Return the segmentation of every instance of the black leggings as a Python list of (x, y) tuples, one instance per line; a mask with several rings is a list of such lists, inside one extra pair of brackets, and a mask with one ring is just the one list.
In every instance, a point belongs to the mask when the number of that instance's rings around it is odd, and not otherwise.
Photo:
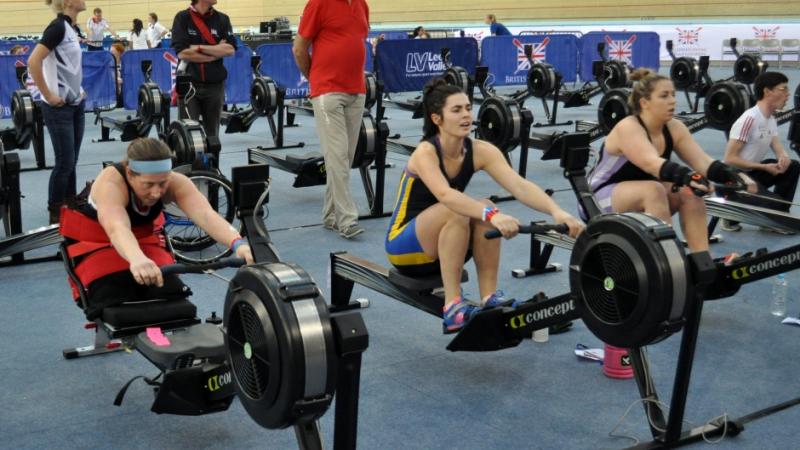
[[(777, 175), (773, 175), (768, 172), (760, 170), (750, 170), (745, 173), (758, 183), (758, 194), (762, 196), (775, 198), (783, 201), (772, 201), (766, 198), (758, 198), (746, 195), (731, 194), (729, 198), (734, 201), (745, 204), (773, 209), (780, 211), (788, 212), (791, 205), (784, 202), (792, 202), (794, 197), (800, 175), (800, 162), (791, 159), (790, 165), (785, 172)], [(767, 159), (762, 161), (763, 164), (773, 164), (778, 161), (774, 159)], [(739, 222), (730, 221), (733, 226)], [(767, 189), (775, 186), (772, 192)]]

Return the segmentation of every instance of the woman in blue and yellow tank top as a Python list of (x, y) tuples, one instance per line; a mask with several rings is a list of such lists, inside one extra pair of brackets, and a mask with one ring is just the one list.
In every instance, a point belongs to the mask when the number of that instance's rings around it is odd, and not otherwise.
[[(500, 241), (484, 239), (484, 231), (496, 228), (508, 239), (518, 232), (519, 220), (501, 212), (488, 200), (477, 200), (463, 193), (474, 172), (483, 170), (516, 198), (529, 207), (551, 215), (556, 223), (566, 223), (570, 229), (570, 235), (575, 236), (582, 230), (583, 224), (562, 209), (536, 185), (519, 176), (510, 166), (498, 148), (483, 140), (471, 140), (468, 136), (472, 127), (471, 103), (463, 92), (437, 78), (426, 86), (423, 97), (424, 116), (423, 139), (412, 154), (403, 172), (385, 246), (389, 260), (398, 270), (411, 276), (420, 276), (441, 273), (445, 294), (443, 327), (446, 333), (457, 331), (480, 308), (511, 304), (514, 300), (506, 299), (496, 287), (500, 253)], [(472, 303), (463, 298), (460, 289), (461, 272), (470, 252), (475, 258), (481, 301)]]

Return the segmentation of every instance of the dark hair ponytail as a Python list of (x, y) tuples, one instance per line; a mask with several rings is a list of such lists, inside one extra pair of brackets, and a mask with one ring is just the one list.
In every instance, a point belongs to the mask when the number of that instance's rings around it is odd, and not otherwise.
[(422, 140), (429, 139), (439, 133), (439, 127), (431, 120), (431, 114), (443, 115), (444, 106), (448, 97), (455, 94), (463, 94), (462, 90), (456, 86), (448, 84), (442, 77), (437, 77), (428, 81), (423, 89), (423, 95), (422, 102), (424, 118)]
[(136, 18), (137, 19), (133, 19), (133, 27), (132, 32), (138, 37), (141, 33), (143, 29), (143, 23), (140, 19)]

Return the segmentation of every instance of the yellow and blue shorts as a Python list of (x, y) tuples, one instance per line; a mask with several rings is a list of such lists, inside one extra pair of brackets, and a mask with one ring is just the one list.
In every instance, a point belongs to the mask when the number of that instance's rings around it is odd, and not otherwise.
[[(440, 273), (439, 259), (433, 259), (426, 255), (416, 235), (416, 219), (415, 217), (401, 227), (396, 229), (393, 225), (387, 234), (385, 245), (386, 254), (390, 262), (397, 270), (406, 275), (414, 277), (418, 277), (436, 275)], [(469, 249), (465, 257), (465, 262), (472, 258), (472, 254), (471, 249)]]
[(385, 245), (387, 256), (391, 264), (401, 272), (410, 276), (423, 276), (437, 274), (440, 272), (438, 259), (433, 259), (425, 254), (417, 237), (416, 232), (416, 217), (397, 229), (393, 225), (387, 234)]

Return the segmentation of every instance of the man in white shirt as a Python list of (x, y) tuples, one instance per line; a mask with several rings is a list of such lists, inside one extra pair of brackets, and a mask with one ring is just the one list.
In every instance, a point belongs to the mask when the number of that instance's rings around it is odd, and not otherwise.
[(115, 31), (111, 28), (109, 24), (102, 16), (102, 10), (96, 7), (93, 11), (93, 16), (88, 19), (86, 27), (87, 27), (87, 35), (86, 40), (87, 46), (87, 50), (92, 51), (99, 51), (103, 50), (103, 45), (104, 33), (107, 31), (118, 40), (119, 38)]
[[(778, 72), (765, 72), (757, 77), (754, 83), (754, 88), (757, 104), (743, 113), (731, 128), (725, 152), (724, 162), (744, 171), (759, 184), (760, 193), (775, 197), (778, 201), (774, 202), (747, 198), (736, 198), (741, 201), (788, 212), (794, 197), (800, 174), (800, 162), (790, 159), (779, 138), (776, 119), (772, 115), (784, 107), (790, 95), (787, 76)], [(737, 222), (723, 221), (722, 228), (727, 231), (738, 231), (742, 228)], [(770, 149), (774, 152), (775, 158), (766, 158)], [(766, 190), (774, 186), (772, 192)]]
[(162, 26), (158, 21), (158, 17), (155, 12), (151, 12), (148, 19), (149, 23), (147, 33), (148, 31), (148, 39), (150, 43), (150, 48), (160, 48), (162, 38), (168, 34), (169, 30)]

